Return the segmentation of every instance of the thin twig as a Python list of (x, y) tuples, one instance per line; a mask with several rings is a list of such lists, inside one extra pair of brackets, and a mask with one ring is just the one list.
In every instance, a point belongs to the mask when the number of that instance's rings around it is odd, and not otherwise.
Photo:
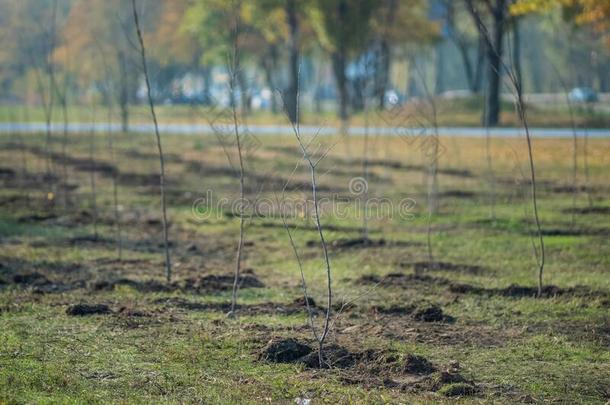
[(168, 232), (168, 226), (166, 205), (165, 184), (165, 169), (163, 152), (156, 113), (152, 96), (149, 75), (147, 65), (145, 45), (140, 27), (138, 14), (136, 4), (136, 0), (132, 0), (133, 15), (140, 47), (140, 53), (143, 71), (144, 73), (147, 91), (147, 96), (150, 110), (153, 120), (160, 165), (160, 184), (162, 213), (163, 231), (165, 255), (166, 279), (169, 284), (171, 282), (172, 270), (169, 247)]

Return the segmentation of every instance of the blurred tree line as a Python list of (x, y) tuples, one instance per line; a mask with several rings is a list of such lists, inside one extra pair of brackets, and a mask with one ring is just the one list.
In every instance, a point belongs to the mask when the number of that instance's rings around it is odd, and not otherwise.
[[(140, 4), (144, 34), (149, 48), (154, 94), (158, 101), (172, 100), (176, 93), (176, 80), (189, 75), (202, 80), (201, 93), (185, 101), (207, 104), (213, 101), (229, 56), (239, 51), (237, 75), (241, 108), (247, 112), (252, 106), (253, 89), (280, 90), (281, 100), (272, 93), (269, 108), (275, 112), (285, 107), (290, 118), (295, 121), (297, 89), (312, 100), (311, 108), (322, 109), (325, 99), (335, 104), (338, 116), (344, 120), (363, 108), (365, 102), (380, 108), (405, 99), (422, 95), (422, 80), (438, 94), (454, 90), (467, 90), (472, 94), (484, 94), (488, 104), (484, 121), (490, 125), (497, 125), (504, 70), (507, 65), (517, 73), (526, 92), (549, 92), (562, 91), (552, 65), (571, 86), (588, 86), (607, 93), (609, 85), (610, 49), (609, 35), (610, 7), (606, 0), (191, 0), (144, 0)], [(129, 3), (122, 0), (0, 0), (0, 84), (3, 102), (37, 104), (43, 95), (77, 104), (96, 98), (100, 102), (120, 106), (122, 125), (127, 126), (129, 104), (137, 102), (141, 83)]]

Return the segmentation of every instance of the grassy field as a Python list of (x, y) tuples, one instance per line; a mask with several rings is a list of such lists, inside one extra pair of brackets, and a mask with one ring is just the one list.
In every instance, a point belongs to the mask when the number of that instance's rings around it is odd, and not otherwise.
[[(472, 97), (463, 99), (437, 99), (437, 105), (439, 126), (480, 126), (483, 107), (483, 98)], [(161, 121), (168, 123), (207, 123), (210, 119), (216, 122), (225, 121), (231, 117), (221, 108), (179, 105), (161, 105), (156, 108)], [(531, 103), (528, 107), (528, 116), (531, 125), (535, 127), (572, 127), (572, 122), (567, 104), (536, 105)], [(370, 125), (383, 127), (405, 125), (416, 125), (416, 121), (409, 122), (397, 121), (397, 117), (403, 118), (411, 115), (415, 117), (421, 116), (421, 106), (417, 103), (410, 103), (397, 110), (390, 109), (380, 113), (369, 114), (368, 118)], [(580, 105), (573, 105), (574, 122), (578, 127), (607, 128), (610, 123), (610, 110), (607, 104), (598, 104), (598, 109), (594, 111)], [(28, 106), (26, 115), (23, 106), (5, 106), (0, 106), (0, 122), (24, 121), (45, 122), (45, 115), (42, 107)], [(69, 107), (69, 119), (73, 122), (105, 121), (107, 117), (106, 108), (100, 107), (95, 115), (89, 106), (74, 105)], [(319, 125), (339, 127), (341, 123), (335, 112), (327, 111), (320, 113), (306, 110), (302, 112), (301, 122), (306, 125)], [(285, 114), (273, 114), (269, 111), (259, 111), (251, 112), (247, 119), (248, 123), (258, 125), (287, 124)], [(503, 100), (500, 126), (511, 127), (520, 127), (520, 121), (512, 103)], [(147, 105), (131, 105), (129, 109), (130, 123), (151, 123)], [(350, 125), (363, 127), (365, 120), (364, 113), (354, 113), (350, 120)], [(53, 122), (63, 123), (62, 110), (56, 109), (53, 115)], [(117, 109), (114, 113), (114, 119), (119, 120)]]
[[(302, 362), (277, 363), (264, 356), (272, 343), (288, 337), (313, 346), (301, 291), (299, 270), (279, 215), (271, 207), (289, 179), (286, 198), (298, 202), (308, 198), (309, 176), (302, 164), (291, 174), (300, 156), (293, 136), (250, 138), (245, 159), (247, 198), (261, 210), (246, 221), (244, 266), (247, 270), (239, 293), (237, 318), (227, 318), (239, 223), (230, 206), (238, 195), (238, 181), (226, 155), (236, 162), (232, 144), (225, 150), (214, 137), (163, 135), (167, 165), (171, 250), (175, 272), (172, 284), (165, 284), (156, 155), (153, 135), (114, 135), (115, 159), (110, 156), (106, 134), (70, 135), (64, 153), (61, 135), (52, 137), (50, 158), (42, 135), (1, 137), (0, 151), (0, 403), (290, 403), (307, 398), (313, 403), (551, 403), (607, 403), (610, 399), (610, 140), (592, 139), (588, 142), (589, 179), (584, 176), (582, 141), (579, 145), (577, 193), (572, 186), (572, 140), (544, 139), (534, 141), (541, 221), (546, 243), (545, 295), (534, 299), (537, 276), (531, 236), (532, 220), (524, 139), (491, 139), (493, 182), (488, 170), (485, 139), (442, 138), (439, 165), (439, 211), (430, 218), (432, 251), (436, 264), (428, 270), (426, 182), (426, 162), (419, 139), (370, 138), (368, 142), (368, 198), (386, 198), (390, 208), (368, 219), (370, 242), (360, 243), (362, 220), (358, 204), (364, 197), (349, 189), (352, 179), (363, 176), (363, 138), (319, 138), (320, 151), (333, 146), (319, 168), (320, 195), (332, 203), (323, 206), (322, 221), (330, 248), (335, 303), (329, 346), (338, 357), (330, 369), (313, 368)], [(314, 302), (319, 325), (325, 306), (325, 274), (316, 231), (310, 213), (296, 210), (288, 218)], [(77, 317), (66, 313), (76, 304), (107, 304), (107, 312)], [(113, 183), (117, 183), (123, 257), (118, 258)], [(416, 202), (401, 211), (400, 201)]]

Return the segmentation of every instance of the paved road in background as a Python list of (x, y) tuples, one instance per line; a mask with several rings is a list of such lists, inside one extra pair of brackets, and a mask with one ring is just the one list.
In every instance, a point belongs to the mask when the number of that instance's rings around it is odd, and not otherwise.
[[(174, 123), (172, 124), (160, 124), (160, 131), (166, 133), (192, 135), (212, 133), (216, 130), (226, 131), (232, 128), (227, 124), (213, 126), (206, 124), (188, 124)], [(370, 135), (395, 136), (406, 136), (430, 133), (431, 128), (406, 128), (372, 127), (368, 129)], [(437, 130), (441, 136), (475, 137), (485, 137), (487, 132), (485, 128), (479, 127), (441, 127)], [(70, 123), (68, 129), (71, 133), (95, 131), (100, 132), (108, 131), (117, 132), (121, 131), (120, 125), (115, 123)], [(23, 133), (44, 132), (46, 128), (45, 123), (0, 123), (0, 133), (11, 133), (18, 132)], [(572, 128), (530, 128), (531, 135), (538, 138), (569, 138), (573, 136)], [(247, 130), (254, 135), (279, 135), (292, 133), (291, 127), (284, 125), (249, 125)], [(521, 128), (492, 128), (488, 130), (492, 137), (522, 137), (524, 133)], [(579, 136), (587, 135), (591, 138), (610, 138), (610, 122), (609, 127), (601, 129), (586, 128), (578, 128), (577, 132)], [(335, 135), (339, 130), (334, 127), (328, 127), (322, 128), (302, 125), (300, 130), (304, 134), (314, 134), (318, 132), (322, 135)], [(129, 130), (136, 133), (151, 133), (154, 129), (152, 124), (130, 124)], [(349, 127), (349, 134), (361, 135), (365, 133), (365, 127)], [(51, 129), (55, 132), (63, 132), (63, 124), (54, 124)]]

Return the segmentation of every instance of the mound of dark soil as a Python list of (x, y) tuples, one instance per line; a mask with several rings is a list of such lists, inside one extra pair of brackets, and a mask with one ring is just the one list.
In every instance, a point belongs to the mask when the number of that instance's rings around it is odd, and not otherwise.
[(92, 288), (95, 291), (108, 291), (112, 290), (117, 286), (127, 286), (141, 292), (165, 292), (172, 291), (176, 289), (173, 285), (168, 285), (155, 280), (147, 280), (141, 281), (123, 278), (115, 280), (103, 280), (93, 283)]
[(0, 179), (4, 180), (5, 179), (11, 179), (15, 177), (16, 175), (15, 171), (13, 169), (5, 167), (0, 167)]
[(47, 278), (47, 277), (40, 273), (36, 272), (20, 274), (15, 274), (13, 277), (13, 282), (16, 284), (32, 285), (37, 286), (50, 284), (51, 282)]
[(542, 228), (542, 236), (606, 236), (610, 235), (610, 228), (603, 228), (583, 227), (581, 228)]
[(355, 365), (359, 357), (358, 355), (351, 352), (344, 347), (339, 345), (332, 344), (323, 347), (322, 354), (322, 366), (320, 363), (319, 350), (312, 351), (312, 352), (302, 358), (301, 361), (307, 368), (335, 368), (344, 369), (349, 368)]
[(308, 305), (310, 308), (316, 308), (316, 303), (313, 298), (307, 296), (307, 300), (303, 295), (303, 297), (299, 297), (295, 299), (292, 303), (293, 306), (298, 307), (305, 307), (305, 309)]
[(462, 264), (457, 264), (446, 262), (416, 262), (414, 263), (401, 263), (400, 266), (404, 268), (405, 267), (412, 267), (416, 273), (420, 273), (427, 270), (434, 271), (442, 271), (463, 273), (472, 274), (479, 274), (484, 273), (487, 269), (481, 266), (476, 265)]
[(419, 321), (426, 322), (442, 322), (451, 323), (455, 322), (455, 318), (449, 315), (445, 315), (440, 307), (436, 306), (430, 306), (416, 311), (413, 316), (413, 318)]
[(68, 243), (72, 245), (77, 245), (91, 243), (106, 243), (111, 241), (106, 238), (102, 237), (98, 235), (83, 235), (79, 236), (73, 237), (68, 240)]
[[(196, 289), (201, 290), (205, 290), (220, 291), (232, 289), (234, 281), (234, 276), (230, 275), (207, 275), (198, 280)], [(263, 288), (265, 285), (253, 274), (242, 274), (239, 283), (239, 288)]]
[(393, 304), (389, 306), (372, 306), (370, 310), (375, 314), (392, 315), (406, 315), (410, 314), (414, 311), (415, 307), (413, 306), (406, 306)]
[[(187, 292), (203, 292), (224, 291), (232, 289), (234, 277), (231, 275), (207, 275), (197, 279), (187, 279), (173, 282), (170, 284), (155, 280), (135, 280), (124, 278), (113, 280), (103, 280), (93, 283), (91, 287), (94, 291), (105, 291), (112, 290), (117, 286), (128, 286), (138, 291), (147, 293), (156, 292), (184, 291)], [(240, 288), (263, 288), (264, 284), (251, 272), (242, 275), (239, 284)], [(244, 272), (248, 272), (247, 268)]]
[(475, 395), (478, 391), (477, 387), (473, 384), (464, 382), (460, 382), (456, 383), (451, 383), (447, 384), (442, 387), (437, 392), (442, 395), (449, 397), (453, 397), (470, 396)]
[(307, 345), (292, 338), (288, 338), (284, 339), (271, 339), (259, 354), (259, 359), (261, 360), (278, 363), (295, 363), (301, 361), (302, 358), (312, 352), (312, 348)]
[[(369, 238), (361, 237), (362, 238), (343, 239), (339, 239), (332, 241), (331, 246), (334, 248), (346, 249), (347, 248), (372, 247), (385, 246), (387, 242), (383, 238), (375, 240)], [(315, 245), (316, 241), (311, 245)], [(308, 246), (310, 243), (308, 241)]]
[(149, 317), (152, 315), (148, 312), (139, 310), (131, 308), (123, 307), (121, 307), (118, 312), (118, 314), (119, 314), (126, 317)]
[(562, 210), (562, 212), (570, 214), (572, 213), (584, 215), (591, 214), (610, 215), (610, 207), (606, 206), (593, 206), (589, 207), (580, 207), (570, 208)]
[(408, 287), (415, 287), (423, 285), (421, 284), (432, 285), (446, 285), (450, 284), (450, 281), (444, 278), (425, 275), (396, 273), (390, 273), (384, 276), (372, 275), (363, 275), (355, 281), (358, 284), (378, 284), (384, 287), (399, 287), (403, 288)]
[(431, 362), (422, 356), (412, 354), (408, 354), (403, 361), (401, 366), (401, 370), (403, 373), (419, 375), (428, 375), (436, 371), (437, 369)]
[(439, 193), (439, 197), (458, 198), (466, 198), (464, 199), (472, 198), (476, 196), (476, 193), (472, 192), (473, 191), (455, 190), (449, 190), (447, 191), (441, 192)]
[[(322, 369), (332, 369), (339, 374), (340, 380), (348, 384), (357, 384), (367, 387), (387, 387), (400, 388), (405, 391), (412, 392), (432, 391), (447, 396), (462, 396), (473, 395), (481, 391), (476, 385), (462, 376), (458, 371), (459, 366), (454, 361), (449, 368), (443, 371), (423, 356), (412, 354), (401, 355), (392, 350), (382, 349), (368, 349), (361, 351), (353, 352), (342, 346), (335, 344), (329, 344), (322, 349)], [(307, 344), (292, 338), (276, 338), (269, 341), (258, 354), (258, 360), (277, 363), (293, 363), (302, 364), (306, 367), (316, 369), (320, 368), (319, 352)]]
[[(494, 296), (515, 297), (513, 298), (533, 297), (537, 296), (538, 291), (537, 287), (523, 286), (512, 284), (504, 288), (489, 288), (474, 286), (469, 284), (457, 283), (453, 283), (449, 285), (449, 291), (459, 294), (470, 294)], [(553, 285), (545, 285), (542, 290), (542, 297), (546, 298), (566, 296), (567, 297), (606, 297), (610, 296), (610, 292), (599, 291), (593, 290), (586, 286), (579, 286), (563, 288)]]
[(154, 187), (160, 185), (160, 178), (159, 174), (151, 173), (140, 173), (129, 172), (125, 173), (119, 173), (117, 176), (117, 182), (122, 185), (128, 186)]
[(104, 304), (74, 304), (76, 305), (69, 306), (66, 311), (66, 314), (72, 316), (83, 316), (101, 314), (109, 314), (112, 312), (108, 306)]
[(41, 222), (57, 218), (57, 215), (50, 213), (35, 213), (37, 214), (33, 214), (19, 217), (17, 220), (18, 223), (22, 223)]

